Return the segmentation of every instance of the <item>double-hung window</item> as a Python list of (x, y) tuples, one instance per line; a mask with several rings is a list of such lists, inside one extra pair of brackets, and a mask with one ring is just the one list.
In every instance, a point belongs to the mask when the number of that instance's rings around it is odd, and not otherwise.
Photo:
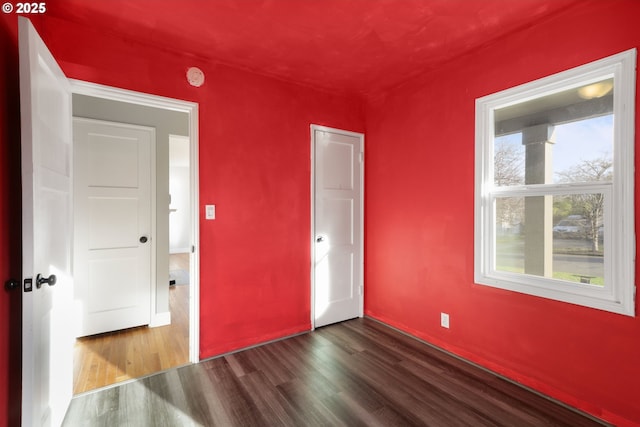
[(636, 51), (630, 50), (583, 66), (481, 98), (476, 100), (475, 274), (476, 283), (633, 316), (635, 291), (634, 278), (635, 243), (634, 231), (634, 124)]

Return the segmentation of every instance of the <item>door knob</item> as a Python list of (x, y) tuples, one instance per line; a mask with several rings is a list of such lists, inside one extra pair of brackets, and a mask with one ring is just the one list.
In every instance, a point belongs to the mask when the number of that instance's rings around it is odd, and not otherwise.
[(141, 236), (139, 239), (140, 243), (144, 243), (143, 244), (147, 242), (148, 240), (149, 239), (145, 236)]
[(319, 236), (318, 238), (317, 236), (316, 242), (318, 242), (319, 243), (324, 241), (324, 239), (325, 241), (324, 236)]
[(36, 277), (36, 286), (39, 290), (40, 289), (42, 285), (46, 283), (50, 286), (52, 286), (56, 284), (57, 280), (56, 275), (52, 274), (47, 278), (43, 277), (40, 273)]

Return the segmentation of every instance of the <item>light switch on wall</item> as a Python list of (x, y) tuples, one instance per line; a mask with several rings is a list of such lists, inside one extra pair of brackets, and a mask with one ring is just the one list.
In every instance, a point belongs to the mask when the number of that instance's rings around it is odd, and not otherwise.
[(216, 219), (215, 218), (215, 205), (206, 205), (205, 208), (205, 219), (210, 220)]

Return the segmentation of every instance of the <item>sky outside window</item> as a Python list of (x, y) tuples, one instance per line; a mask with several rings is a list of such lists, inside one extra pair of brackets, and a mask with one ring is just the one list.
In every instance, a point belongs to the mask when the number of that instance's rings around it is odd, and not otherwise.
[[(563, 178), (562, 173), (568, 171), (585, 162), (600, 159), (613, 160), (613, 114), (602, 116), (555, 126), (555, 143), (553, 147), (553, 177), (554, 183), (562, 182)], [(522, 133), (509, 134), (495, 138), (495, 147), (496, 157), (500, 152), (505, 162), (500, 166), (496, 165), (496, 174), (504, 173), (504, 170), (497, 170), (501, 167), (509, 167), (509, 174), (513, 175), (509, 185), (514, 185), (515, 175), (522, 178), (520, 184), (524, 183), (525, 153), (525, 148), (522, 144)], [(496, 185), (504, 185), (497, 181)]]

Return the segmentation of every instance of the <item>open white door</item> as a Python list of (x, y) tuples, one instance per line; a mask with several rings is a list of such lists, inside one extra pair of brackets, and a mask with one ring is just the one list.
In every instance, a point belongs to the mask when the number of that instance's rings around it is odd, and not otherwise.
[(72, 161), (71, 94), (68, 81), (28, 19), (19, 17), (19, 40), (22, 160), (23, 300), (22, 425), (27, 426), (56, 426), (61, 425), (72, 395), (73, 342), (72, 314), (73, 284), (71, 272), (72, 206)]

